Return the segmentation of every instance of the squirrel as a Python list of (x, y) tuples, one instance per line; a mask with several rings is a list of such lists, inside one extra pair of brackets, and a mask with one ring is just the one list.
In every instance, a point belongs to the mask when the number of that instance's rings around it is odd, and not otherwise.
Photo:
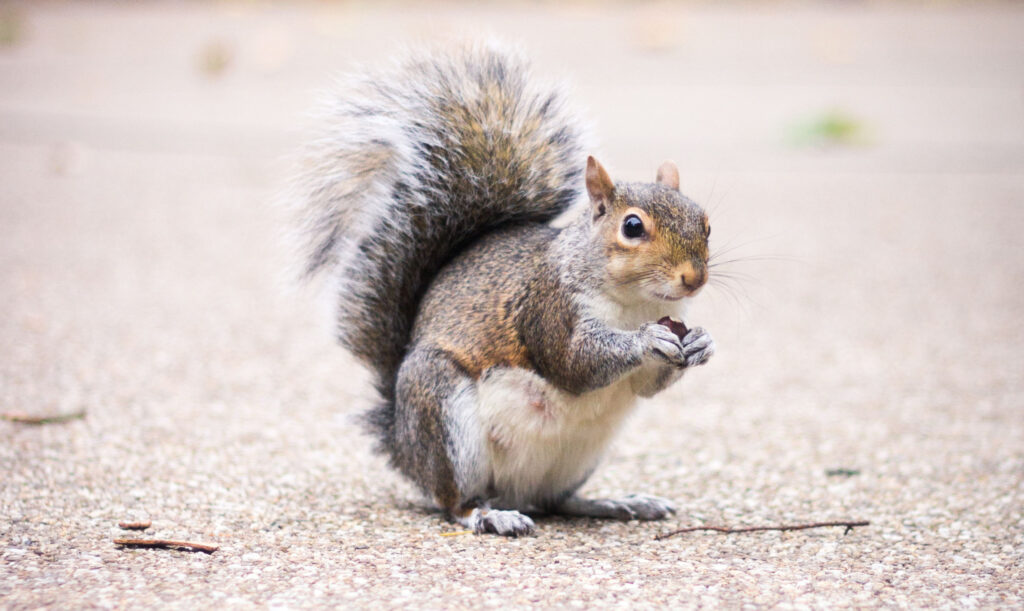
[[(361, 418), (394, 468), (432, 498), (449, 519), (475, 532), (519, 537), (535, 530), (530, 512), (618, 519), (658, 520), (676, 511), (672, 502), (640, 493), (619, 499), (588, 499), (577, 494), (638, 397), (650, 397), (680, 379), (686, 369), (705, 363), (716, 349), (710, 334), (698, 327), (679, 335), (657, 320), (667, 314), (682, 318), (684, 304), (708, 282), (710, 224), (703, 209), (679, 191), (679, 172), (671, 161), (661, 165), (653, 183), (614, 182), (593, 156), (584, 159), (584, 133), (558, 89), (535, 81), (520, 54), (492, 44), (476, 43), (416, 56), (389, 70), (359, 74), (327, 101), (318, 136), (305, 152), (296, 186), (305, 276), (326, 275), (333, 289), (339, 342), (372, 371), (380, 401)], [(569, 222), (552, 223), (569, 210), (577, 213)]]

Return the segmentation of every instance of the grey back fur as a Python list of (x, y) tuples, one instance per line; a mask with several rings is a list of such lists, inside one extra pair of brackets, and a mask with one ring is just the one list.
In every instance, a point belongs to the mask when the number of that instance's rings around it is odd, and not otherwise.
[(394, 68), (350, 77), (329, 100), (319, 124), (320, 134), (305, 153), (297, 185), (306, 276), (328, 274), (337, 291), (337, 335), (342, 344), (377, 373), (377, 387), (388, 404), (393, 400), (394, 379), (406, 349), (420, 299), (441, 266), (477, 238), (499, 226), (528, 222), (548, 222), (574, 203), (582, 191), (584, 161), (579, 124), (556, 88), (544, 86), (530, 78), (528, 66), (517, 54), (493, 45), (474, 44), (409, 58)]

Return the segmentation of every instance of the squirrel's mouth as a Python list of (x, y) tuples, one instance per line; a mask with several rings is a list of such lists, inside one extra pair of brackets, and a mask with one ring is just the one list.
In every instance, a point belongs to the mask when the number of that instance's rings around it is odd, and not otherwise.
[(655, 295), (658, 300), (665, 302), (677, 302), (681, 301), (686, 298), (692, 296), (689, 294), (685, 294), (679, 295), (669, 294), (661, 292), (656, 292)]
[(703, 287), (703, 285), (696, 288), (685, 288), (683, 294), (676, 294), (660, 292), (656, 292), (655, 295), (660, 299), (664, 301), (676, 302), (687, 298), (691, 298), (698, 294)]

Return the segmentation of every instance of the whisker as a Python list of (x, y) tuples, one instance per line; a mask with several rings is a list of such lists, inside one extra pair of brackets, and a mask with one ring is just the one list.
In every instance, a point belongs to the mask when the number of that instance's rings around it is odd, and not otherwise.
[(734, 281), (724, 282), (720, 281), (710, 281), (709, 286), (722, 294), (726, 296), (742, 310), (749, 314), (749, 309), (747, 306), (751, 304), (761, 308), (761, 304), (755, 300), (742, 284)]
[(723, 261), (719, 260), (714, 260), (710, 256), (708, 267), (709, 269), (714, 267), (744, 262), (780, 261), (794, 263), (806, 263), (806, 260), (797, 257), (782, 255), (752, 255), (748, 256), (737, 257)]
[(721, 295), (734, 304), (741, 311), (749, 313), (747, 305), (741, 298), (735, 287), (726, 284), (718, 283), (709, 283), (709, 287), (713, 289), (712, 296), (717, 295)]
[(755, 275), (743, 272), (731, 271), (717, 271), (713, 274), (709, 274), (709, 282), (719, 281), (744, 282), (760, 282), (761, 278)]
[(710, 193), (704, 200), (707, 204), (706, 209), (709, 217), (715, 217), (718, 212), (728, 199), (731, 189), (730, 185), (726, 187), (725, 192), (721, 193), (717, 201), (714, 201), (714, 197), (717, 192), (717, 188), (721, 174), (720, 169), (714, 172), (714, 177)]
[(779, 233), (774, 235), (751, 239), (738, 243), (734, 244), (735, 237), (724, 245), (715, 249), (715, 250), (708, 259), (713, 259), (719, 257), (741, 248), (781, 237), (783, 234)]

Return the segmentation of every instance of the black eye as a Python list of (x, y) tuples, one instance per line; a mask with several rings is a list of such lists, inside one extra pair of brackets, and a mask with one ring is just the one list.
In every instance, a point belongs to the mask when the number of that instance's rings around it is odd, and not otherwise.
[(631, 214), (624, 219), (622, 226), (623, 235), (627, 238), (639, 238), (645, 236), (645, 229), (643, 223), (639, 217)]

